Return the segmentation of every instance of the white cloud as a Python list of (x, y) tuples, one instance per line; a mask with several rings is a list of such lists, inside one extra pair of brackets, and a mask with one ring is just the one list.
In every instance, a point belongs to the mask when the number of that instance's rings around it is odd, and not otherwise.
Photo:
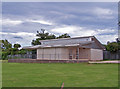
[(97, 34), (101, 34), (110, 33), (108, 34), (112, 33), (115, 33), (116, 31), (116, 29), (110, 29), (112, 28), (108, 29), (109, 28), (105, 29), (96, 29)]
[(106, 44), (107, 44), (108, 40), (109, 41), (111, 42), (116, 41), (116, 38), (118, 38), (118, 35), (116, 34), (112, 35), (114, 34), (111, 35), (111, 34), (107, 35), (96, 35), (96, 36), (101, 43)]
[(30, 22), (43, 24), (48, 25), (53, 25), (53, 23), (49, 21), (45, 20), (38, 20), (26, 19), (22, 20), (24, 19), (20, 20), (15, 20), (7, 18), (1, 20), (0, 18), (0, 21), (2, 21), (2, 25), (8, 25), (13, 26), (21, 24), (24, 22)]
[(23, 32), (20, 32), (16, 33), (10, 33), (8, 34), (19, 36), (35, 36), (35, 34), (33, 33)]
[(10, 35), (19, 36), (23, 37), (21, 36), (34, 36), (37, 35), (33, 33), (23, 32), (13, 33), (1, 32), (0, 33), (2, 35)]
[(112, 15), (113, 13), (114, 12), (110, 9), (108, 9), (96, 7), (93, 11), (94, 14), (101, 15)]
[[(8, 32), (0, 32), (0, 35), (2, 35), (2, 38), (7, 39), (9, 42), (13, 44), (18, 43), (21, 44), (22, 46), (28, 46), (31, 45), (31, 42), (33, 39), (37, 38), (35, 33), (28, 33), (28, 32), (8, 33)], [(15, 37), (19, 37), (19, 38), (15, 38)], [(20, 38), (20, 39), (19, 39)]]
[(114, 17), (113, 15), (114, 11), (113, 10), (104, 8), (97, 7), (93, 10), (92, 11), (92, 12), (95, 16), (96, 14), (98, 18), (111, 19), (115, 18)]
[(74, 26), (60, 26), (62, 27), (57, 27), (51, 30), (52, 32), (59, 33), (72, 33), (76, 30), (78, 29)]
[[(117, 29), (106, 29), (108, 28), (104, 29), (91, 29), (84, 27), (73, 26), (69, 26), (65, 25), (66, 26), (57, 27), (51, 30), (53, 33), (61, 34), (68, 33), (71, 37), (75, 37), (88, 36), (93, 36), (93, 35), (97, 37), (102, 43), (106, 44), (108, 40), (109, 41), (115, 41), (116, 37), (117, 39), (117, 34), (115, 34), (116, 30)], [(112, 33), (114, 34), (111, 34)], [(103, 35), (100, 35), (101, 34)], [(109, 35), (106, 35), (107, 34)]]
[(27, 20), (25, 21), (31, 22), (43, 24), (48, 25), (53, 25), (53, 23), (49, 21), (41, 20)]
[(3, 25), (18, 25), (22, 23), (24, 21), (19, 20), (15, 20), (7, 19), (3, 19), (2, 22)]
[(93, 30), (88, 29), (84, 27), (73, 26), (69, 26), (65, 25), (66, 26), (58, 27), (57, 27), (51, 30), (52, 32), (57, 33), (63, 34), (66, 33), (70, 34), (74, 36), (86, 36), (90, 35), (95, 34), (95, 31)]
[(5, 35), (9, 33), (4, 32), (0, 32), (0, 35)]

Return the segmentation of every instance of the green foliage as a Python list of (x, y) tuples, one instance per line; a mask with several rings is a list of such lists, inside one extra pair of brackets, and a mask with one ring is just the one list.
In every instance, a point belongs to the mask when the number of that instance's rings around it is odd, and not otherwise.
[(14, 48), (18, 48), (17, 49), (21, 47), (21, 45), (19, 44), (14, 44)]
[(116, 40), (117, 43), (120, 43), (120, 39), (118, 37)]
[(40, 39), (41, 40), (51, 39), (55, 39), (57, 37), (53, 34), (49, 34), (47, 31), (47, 33), (43, 32), (46, 30), (43, 31), (43, 29), (41, 29), (42, 32), (37, 31), (36, 37), (37, 35)]
[(10, 53), (10, 49), (12, 48), (12, 44), (7, 41), (9, 40), (4, 39), (6, 40), (0, 40), (0, 48), (2, 52), (1, 53), (1, 59), (5, 60), (6, 58), (7, 60), (7, 57)]
[(11, 48), (11, 55), (19, 54), (18, 53), (18, 49), (16, 48)]
[(32, 40), (32, 43), (30, 44), (35, 45), (41, 45), (40, 40), (47, 40), (52, 39), (65, 38), (69, 38), (70, 37), (67, 33), (63, 34), (58, 37), (57, 37), (53, 34), (47, 33), (49, 32), (45, 33), (45, 29), (41, 29), (41, 32), (37, 31), (37, 32), (36, 36), (40, 37), (35, 40)]
[(12, 55), (21, 54), (25, 54), (26, 52), (26, 51), (22, 49), (21, 50), (17, 49), (21, 47), (21, 45), (19, 44), (14, 44), (14, 48), (12, 48), (12, 44), (9, 42), (7, 41), (9, 40), (4, 39), (6, 40), (0, 40), (1, 49), (0, 47), (1, 51), (0, 57), (1, 55), (0, 59), (4, 60), (7, 59), (8, 59), (8, 55)]
[(1, 47), (1, 48), (6, 50), (7, 49), (12, 48), (12, 44), (7, 41), (9, 40), (4, 39), (6, 40), (2, 40)]
[(61, 35), (58, 37), (56, 38), (70, 38), (69, 34), (65, 33), (66, 34)]
[(43, 32), (46, 30), (43, 29), (42, 28), (40, 33), (38, 30), (36, 36), (40, 37), (35, 40), (32, 40), (32, 43), (30, 44), (35, 45), (41, 45), (41, 42), (38, 41), (43, 40), (52, 39), (56, 39), (56, 36), (54, 34), (50, 34), (47, 32), (48, 33)]
[(22, 49), (18, 51), (18, 54), (26, 54), (27, 50), (23, 49)]
[(40, 38), (35, 39), (37, 40), (32, 40), (32, 45), (41, 45), (41, 42), (39, 42)]
[(7, 58), (8, 54), (7, 52), (2, 52), (2, 60), (4, 60), (9, 59)]
[(107, 45), (105, 45), (106, 50), (112, 52), (118, 52), (116, 51), (120, 50), (120, 44), (116, 42), (112, 42), (110, 43), (109, 41)]

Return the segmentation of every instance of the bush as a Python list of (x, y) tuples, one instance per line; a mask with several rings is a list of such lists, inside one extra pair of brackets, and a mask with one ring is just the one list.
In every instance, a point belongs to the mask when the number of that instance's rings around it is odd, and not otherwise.
[(8, 53), (6, 52), (2, 52), (2, 60), (7, 60), (8, 58)]

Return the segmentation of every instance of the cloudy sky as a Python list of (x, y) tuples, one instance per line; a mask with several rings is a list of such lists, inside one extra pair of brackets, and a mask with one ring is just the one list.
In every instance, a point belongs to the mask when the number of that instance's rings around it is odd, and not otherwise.
[(0, 31), (1, 36), (2, 34), (2, 39), (7, 39), (12, 43), (18, 43), (22, 45), (23, 46), (30, 46), (32, 40), (37, 38), (36, 35), (36, 31), (41, 29), (42, 28), (46, 29), (47, 32), (55, 34), (57, 36), (62, 34), (67, 33), (72, 37), (85, 36), (89, 36), (93, 35), (96, 36), (101, 43), (106, 44), (108, 40), (109, 41), (114, 41), (117, 36), (118, 31), (117, 27), (118, 11), (118, 3), (108, 2), (88, 2), (90, 3), (84, 2), (75, 2), (77, 3), (70, 2), (66, 2), (62, 3), (58, 2), (59, 3), (51, 2), (52, 3), (44, 2), (46, 3), (38, 2), (31, 2), (33, 3), (27, 2), (16, 2), (18, 3), (12, 2), (3, 2), (2, 7), (2, 31)]

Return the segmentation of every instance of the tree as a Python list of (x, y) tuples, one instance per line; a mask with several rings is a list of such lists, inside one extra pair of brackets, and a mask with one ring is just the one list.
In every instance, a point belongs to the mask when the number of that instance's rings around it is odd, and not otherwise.
[(113, 52), (117, 52), (119, 50), (119, 46), (117, 42), (112, 42), (110, 43), (109, 43), (105, 46), (107, 51)]
[(45, 33), (45, 29), (41, 29), (41, 32), (37, 31), (37, 32), (36, 36), (40, 37), (35, 40), (32, 40), (32, 45), (41, 45), (40, 40), (52, 39), (56, 39), (56, 36), (53, 34), (51, 34), (47, 33), (49, 32)]
[(26, 54), (27, 52), (27, 50), (25, 49), (20, 49), (18, 52), (18, 54)]
[(36, 40), (32, 40), (32, 43), (30, 44), (35, 45), (41, 45), (41, 43), (42, 42), (38, 41), (42, 39), (38, 38)]
[(7, 41), (9, 40), (4, 39), (6, 40), (1, 40), (2, 42), (1, 41), (1, 46), (2, 50), (6, 50), (10, 48), (12, 48), (12, 44), (9, 42)]
[(45, 33), (45, 29), (41, 29), (41, 32), (37, 31), (36, 37), (37, 36), (38, 36), (40, 40), (53, 39), (55, 39), (57, 37), (53, 34), (51, 34), (47, 33), (49, 32)]
[(66, 34), (63, 34), (58, 37), (57, 36), (57, 40), (59, 38), (70, 38), (69, 34), (65, 33)]
[(10, 53), (12, 55), (18, 54), (18, 51), (20, 51), (16, 48), (11, 48)]
[(19, 44), (14, 44), (14, 48), (18, 48), (17, 49), (21, 47), (21, 45)]
[(40, 37), (35, 40), (32, 40), (31, 44), (34, 45), (41, 45), (40, 40), (44, 40), (53, 39), (65, 38), (69, 38), (70, 37), (69, 34), (66, 33), (61, 35), (58, 37), (57, 37), (53, 34), (51, 34), (47, 32), (45, 34), (45, 29), (41, 29), (41, 32), (37, 31), (37, 32), (36, 36)]
[(116, 38), (116, 42), (119, 43), (120, 43), (120, 39), (118, 38)]
[(1, 49), (2, 53), (1, 51), (2, 54), (0, 56), (2, 57), (0, 58), (4, 60), (8, 58), (6, 57), (11, 53), (10, 49), (11, 51), (12, 45), (9, 41), (8, 43), (8, 40), (4, 39), (6, 40), (0, 40), (0, 44), (2, 51)]
[[(21, 54), (25, 54), (26, 53), (26, 49), (22, 49), (18, 50), (19, 47), (20, 49), (21, 45), (19, 44), (14, 44), (12, 48), (12, 45), (9, 41), (5, 39), (6, 40), (0, 40), (0, 48), (1, 46), (0, 50), (1, 48), (0, 53), (0, 59), (4, 60), (8, 59), (8, 55), (12, 55)], [(13, 49), (13, 47), (14, 47), (14, 48)]]

